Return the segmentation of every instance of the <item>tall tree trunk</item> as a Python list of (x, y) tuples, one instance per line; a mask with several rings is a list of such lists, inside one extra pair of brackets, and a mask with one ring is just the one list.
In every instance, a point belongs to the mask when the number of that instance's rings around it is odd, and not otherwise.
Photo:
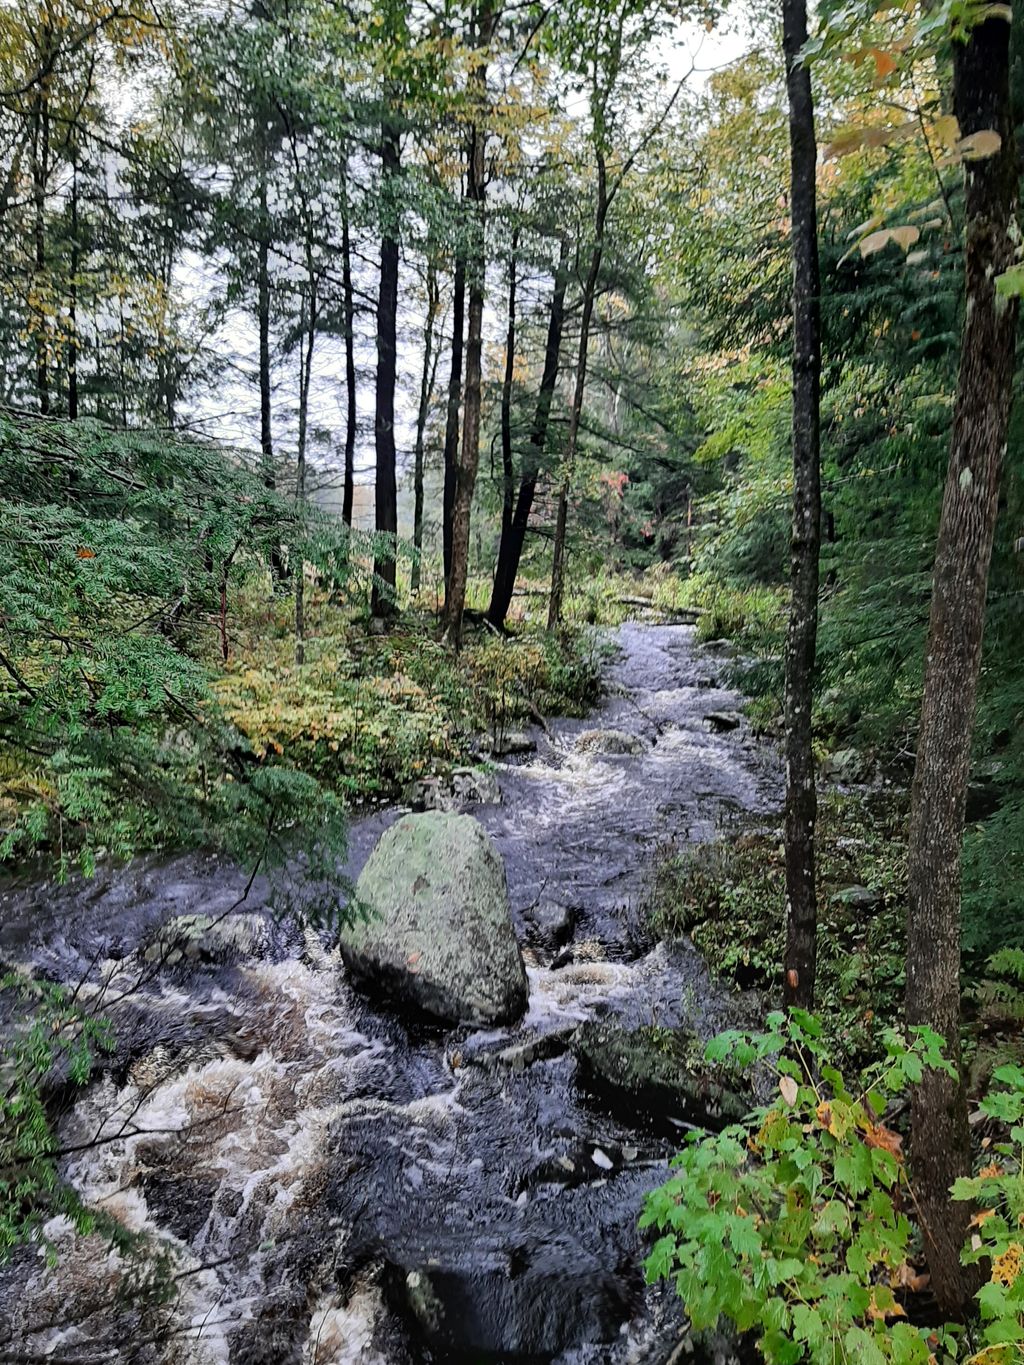
[(548, 629), (554, 629), (561, 621), (564, 593), (568, 506), (576, 464), (579, 434), (586, 387), (590, 331), (603, 255), (604, 235), (609, 204), (606, 165), (603, 152), (597, 153), (598, 169), (597, 206), (595, 216), (595, 235), (589, 268), (583, 291), (579, 345), (575, 381), (564, 460), (563, 478), (560, 486), (555, 531), (548, 622)]
[(443, 563), (446, 603), (451, 570), (452, 542), (452, 516), (454, 504), (459, 448), (460, 418), (464, 350), (466, 262), (461, 248), (456, 257), (453, 282), (451, 362), (448, 390), (444, 452), (444, 474), (442, 520)]
[(506, 538), (511, 524), (515, 494), (511, 412), (515, 362), (517, 285), (519, 231), (518, 224), (513, 230), (509, 264), (509, 286), (508, 291), (505, 365), (502, 389), (500, 418), (503, 479), (503, 490), (501, 536)]
[[(276, 488), (276, 474), (272, 430), (272, 400), (270, 346), (270, 309), (271, 291), (269, 267), (270, 242), (271, 238), (268, 205), (267, 166), (268, 155), (265, 138), (262, 132), (259, 153), (259, 230), (257, 249), (258, 376), (260, 396), (260, 439), (262, 474), (265, 487), (272, 491)], [(280, 548), (276, 547), (271, 552), (271, 574), (275, 584), (282, 583), (287, 576)]]
[(345, 526), (352, 527), (354, 492), (354, 459), (357, 429), (357, 397), (354, 334), (355, 315), (351, 263), (351, 248), (348, 206), (345, 202), (342, 219), (342, 274), (343, 312), (345, 335), (346, 419), (344, 455), (344, 483), (342, 516)]
[[(981, 658), (987, 586), (1012, 395), (1018, 300), (998, 297), (994, 280), (1014, 262), (1018, 173), (1009, 88), (1009, 21), (994, 13), (971, 30), (968, 42), (954, 44), (954, 108), (963, 136), (993, 128), (1002, 138), (998, 153), (966, 165), (965, 316), (948, 467), (937, 542), (922, 709), (909, 829), (906, 1013), (909, 1024), (929, 1026), (945, 1038), (953, 1061), (959, 1066), (960, 1000), (960, 864), (975, 705)], [(970, 1145), (963, 1083), (931, 1070), (912, 1091), (912, 1171), (924, 1228), (924, 1244), (938, 1307), (945, 1316), (962, 1316), (974, 1286), (959, 1257), (970, 1215), (969, 1206), (948, 1200), (949, 1185), (970, 1170)]]
[(791, 172), (791, 241), (793, 286), (792, 437), (793, 481), (791, 545), (791, 598), (787, 638), (784, 699), (786, 772), (785, 845), (787, 904), (784, 992), (787, 1003), (811, 1007), (815, 988), (817, 919), (815, 860), (816, 791), (812, 739), (812, 702), (817, 633), (821, 515), (820, 468), (820, 278), (817, 243), (815, 126), (810, 72), (800, 53), (807, 39), (806, 0), (783, 0), (783, 39), (788, 93)]
[(434, 367), (433, 355), (435, 326), (440, 303), (436, 263), (428, 259), (426, 284), (427, 306), (423, 345), (423, 364), (416, 427), (414, 466), (414, 557), (411, 574), (411, 589), (418, 592), (421, 580), (421, 560), (423, 540), (424, 496), (424, 467), (425, 433), (433, 387)]
[(466, 355), (466, 379), (461, 452), (456, 473), (453, 507), (451, 565), (444, 614), (444, 638), (457, 650), (461, 645), (463, 618), (468, 579), (471, 510), (478, 466), (482, 397), (482, 334), (486, 265), (486, 185), (485, 176), (487, 47), (494, 29), (493, 0), (481, 0), (475, 15), (475, 44), (480, 53), (471, 75), (478, 118), (471, 130), (467, 170), (467, 198), (472, 214), (471, 225), (472, 243), (467, 268), (469, 298)]
[(564, 308), (568, 274), (567, 267), (568, 243), (563, 237), (555, 276), (546, 342), (544, 366), (530, 439), (530, 450), (507, 531), (503, 528), (499, 546), (492, 594), (487, 613), (487, 620), (499, 630), (503, 627), (511, 603), (536, 489), (536, 484), (546, 445), (550, 412), (558, 375), (564, 318)]
[(68, 348), (67, 371), (68, 393), (68, 418), (73, 421), (78, 418), (79, 412), (77, 312), (78, 276), (80, 261), (78, 209), (78, 186), (77, 161), (73, 159), (70, 204), (70, 229), (71, 235), (69, 265), (68, 310)]
[[(308, 266), (309, 296), (304, 356), (300, 351), (300, 398), (299, 402), (296, 477), (296, 500), (301, 510), (306, 500), (307, 446), (309, 397), (317, 322), (317, 294), (315, 277), (311, 261)], [(305, 663), (305, 625), (304, 562), (299, 554), (293, 567), (295, 616), (295, 662), (299, 667)]]
[[(46, 415), (50, 412), (49, 346), (50, 327), (47, 311), (46, 271), (47, 267), (45, 218), (46, 194), (49, 172), (50, 132), (49, 102), (45, 83), (39, 83), (33, 102), (32, 173), (34, 256), (33, 267), (33, 281), (37, 297), (36, 308), (38, 312), (35, 341), (37, 395), (40, 413)], [(48, 52), (51, 39), (47, 29), (44, 53)]]
[(377, 316), (377, 360), (375, 438), (376, 465), (375, 478), (375, 525), (378, 541), (374, 559), (371, 610), (374, 616), (392, 615), (395, 611), (397, 516), (396, 452), (394, 426), (397, 350), (397, 309), (399, 258), (397, 187), (400, 159), (398, 135), (393, 125), (386, 120), (381, 129), (382, 182), (382, 230), (380, 276)]

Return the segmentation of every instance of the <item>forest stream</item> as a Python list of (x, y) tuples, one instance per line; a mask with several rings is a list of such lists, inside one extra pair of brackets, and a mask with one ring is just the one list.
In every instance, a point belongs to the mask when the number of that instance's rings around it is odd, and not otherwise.
[[(94, 1204), (171, 1251), (164, 1293), (147, 1302), (129, 1293), (132, 1274), (100, 1237), (78, 1238), (58, 1219), (46, 1228), (58, 1258), (50, 1269), (38, 1247), (19, 1254), (0, 1278), (0, 1361), (104, 1362), (359, 1365), (556, 1361), (564, 1365), (660, 1365), (687, 1358), (683, 1319), (669, 1290), (644, 1290), (638, 1217), (645, 1191), (661, 1181), (682, 1133), (611, 1113), (578, 1085), (571, 1036), (583, 1020), (608, 1016), (632, 1025), (688, 1023), (704, 1037), (736, 1016), (736, 999), (713, 986), (694, 949), (652, 942), (643, 909), (660, 844), (706, 839), (732, 813), (769, 815), (778, 805), (778, 763), (741, 723), (720, 731), (706, 716), (734, 711), (740, 700), (725, 684), (723, 656), (696, 645), (690, 627), (626, 624), (606, 673), (607, 700), (593, 716), (535, 729), (536, 750), (499, 767), (500, 803), (472, 807), (504, 856), (514, 917), (530, 976), (529, 1013), (508, 1030), (423, 1029), (354, 990), (328, 934), (277, 922), (261, 907), (262, 884), (222, 923), (217, 949), (145, 967), (160, 923), (184, 913), (218, 917), (239, 899), (246, 877), (215, 858), (141, 860), (88, 882), (10, 887), (0, 897), (0, 959), (80, 987), (115, 1027), (116, 1051), (69, 1107), (61, 1126), (65, 1176)], [(395, 811), (358, 822), (350, 838), (354, 876)], [(633, 737), (615, 754), (592, 739), (596, 729)], [(435, 1300), (413, 1310), (424, 1267), (430, 1267)]]

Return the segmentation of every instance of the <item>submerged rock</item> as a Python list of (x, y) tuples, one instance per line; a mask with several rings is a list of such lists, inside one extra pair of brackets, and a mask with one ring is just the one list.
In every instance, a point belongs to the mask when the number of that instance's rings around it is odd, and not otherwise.
[(355, 897), (368, 915), (341, 930), (341, 952), (351, 972), (364, 983), (446, 1022), (488, 1024), (513, 1022), (524, 1012), (529, 994), (525, 970), (512, 925), (504, 865), (484, 829), (471, 816), (434, 812), (406, 816), (384, 834), (358, 878)]
[(439, 1234), (424, 1244), (391, 1249), (391, 1292), (404, 1311), (416, 1321), (418, 1331), (443, 1360), (474, 1365), (502, 1361), (548, 1361), (574, 1348), (613, 1341), (635, 1305), (639, 1288), (632, 1278), (619, 1272), (556, 1226), (525, 1229), (511, 1227)]
[(704, 718), (705, 724), (714, 732), (720, 733), (732, 731), (738, 729), (742, 723), (742, 717), (738, 711), (720, 711), (708, 712)]
[(494, 757), (505, 757), (522, 755), (536, 751), (538, 742), (527, 732), (510, 732), (499, 736), (492, 741), (491, 752)]
[(678, 1119), (716, 1129), (741, 1119), (750, 1109), (750, 1101), (712, 1075), (694, 1036), (685, 1030), (648, 1027), (630, 1029), (611, 1023), (592, 1020), (579, 1028), (572, 1047), (578, 1062), (578, 1076), (585, 1089), (626, 1117), (643, 1116), (666, 1119)]
[(608, 756), (637, 755), (642, 754), (646, 747), (641, 737), (614, 729), (595, 729), (581, 733), (577, 740), (576, 747), (578, 751), (599, 753)]
[(144, 962), (171, 965), (184, 961), (218, 965), (237, 958), (262, 956), (269, 951), (273, 928), (265, 916), (251, 913), (233, 913), (214, 917), (200, 914), (188, 914), (175, 917), (162, 926), (143, 952)]

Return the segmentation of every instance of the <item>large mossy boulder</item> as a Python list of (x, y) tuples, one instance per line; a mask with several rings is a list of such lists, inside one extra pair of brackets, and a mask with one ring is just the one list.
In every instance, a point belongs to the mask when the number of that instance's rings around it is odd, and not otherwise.
[(482, 826), (471, 816), (432, 811), (403, 817), (382, 836), (356, 884), (356, 899), (366, 915), (341, 930), (341, 952), (352, 974), (367, 987), (449, 1023), (498, 1024), (514, 1022), (525, 1010), (528, 998), (527, 978), (512, 923), (503, 861)]
[(716, 1130), (739, 1120), (749, 1111), (752, 1101), (743, 1095), (740, 1078), (719, 1074), (703, 1058), (701, 1045), (689, 1031), (650, 1026), (631, 1029), (607, 1021), (591, 1021), (581, 1026), (574, 1037), (573, 1048), (583, 1089), (625, 1118), (677, 1119)]

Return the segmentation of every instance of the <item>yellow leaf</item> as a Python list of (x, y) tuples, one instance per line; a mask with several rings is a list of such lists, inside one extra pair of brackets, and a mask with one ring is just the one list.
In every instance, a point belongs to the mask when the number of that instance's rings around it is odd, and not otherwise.
[(905, 252), (919, 240), (920, 230), (914, 225), (905, 225), (891, 230), (891, 239), (901, 246)]
[(779, 1087), (780, 1092), (784, 1101), (787, 1105), (792, 1106), (796, 1103), (799, 1088), (795, 1079), (790, 1076), (784, 1076), (780, 1078)]
[(885, 248), (889, 243), (892, 237), (890, 229), (883, 229), (870, 234), (859, 243), (860, 254), (865, 258)]
[(877, 78), (882, 80), (897, 69), (898, 64), (890, 54), (878, 48), (871, 48), (870, 54), (874, 60)]
[(976, 160), (985, 159), (997, 153), (1002, 145), (1002, 140), (999, 133), (991, 129), (981, 130), (961, 139), (956, 148), (965, 160)]

